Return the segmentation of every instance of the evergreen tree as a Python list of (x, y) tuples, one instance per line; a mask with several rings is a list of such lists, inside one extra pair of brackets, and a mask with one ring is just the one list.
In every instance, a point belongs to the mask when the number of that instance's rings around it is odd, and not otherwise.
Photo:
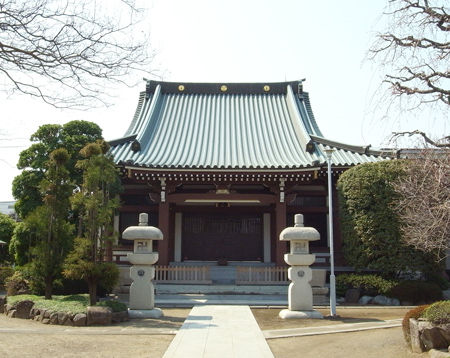
[(63, 148), (55, 150), (51, 153), (47, 171), (44, 179), (41, 183), (41, 187), (43, 196), (43, 205), (34, 210), (26, 219), (29, 225), (34, 228), (38, 238), (37, 243), (33, 250), (33, 259), (32, 263), (33, 273), (39, 280), (43, 282), (45, 289), (45, 299), (51, 299), (52, 295), (54, 279), (59, 275), (72, 238), (73, 226), (68, 220), (68, 213), (70, 205), (69, 199), (73, 191), (73, 186), (70, 181), (69, 173), (65, 166), (69, 160), (69, 156), (66, 149)]
[(78, 161), (77, 165), (83, 172), (83, 181), (80, 191), (74, 194), (72, 198), (72, 206), (81, 213), (81, 236), (75, 239), (74, 248), (68, 256), (65, 262), (63, 274), (68, 278), (75, 279), (83, 279), (87, 281), (89, 288), (90, 304), (95, 306), (97, 294), (97, 288), (99, 284), (108, 289), (112, 288), (118, 279), (118, 269), (115, 264), (104, 262), (106, 243), (113, 239), (112, 217), (115, 209), (120, 205), (117, 196), (120, 186), (120, 181), (117, 170), (112, 159), (107, 155), (108, 145), (103, 141), (99, 141), (87, 145), (81, 150), (81, 154), (85, 159)]

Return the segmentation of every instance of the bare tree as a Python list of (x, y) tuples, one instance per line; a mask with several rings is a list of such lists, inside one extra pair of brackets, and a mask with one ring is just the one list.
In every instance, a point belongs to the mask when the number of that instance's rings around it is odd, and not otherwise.
[(398, 182), (394, 184), (395, 190), (401, 195), (396, 208), (401, 220), (402, 236), (406, 243), (426, 252), (434, 252), (438, 261), (447, 257), (447, 250), (450, 246), (450, 149), (424, 149), (417, 152), (414, 158), (406, 162), (406, 175)]
[(108, 81), (131, 84), (129, 75), (135, 70), (147, 69), (150, 59), (144, 27), (139, 28), (142, 14), (142, 10), (136, 7), (134, 0), (110, 0), (106, 1), (72, 0), (0, 0), (0, 88), (9, 92), (19, 92), (36, 97), (56, 107), (86, 108), (100, 104), (107, 104), (105, 89)]
[(383, 81), (395, 97), (407, 97), (412, 100), (411, 107), (417, 107), (424, 103), (444, 104), (444, 111), (448, 111), (448, 106), (450, 102), (450, 73), (449, 69), (450, 57), (450, 18), (448, 4), (448, 0), (389, 0), (387, 10), (385, 14), (388, 21), (388, 29), (383, 33), (378, 34), (377, 39), (369, 51), (369, 57), (378, 61), (384, 68), (386, 72)]
[(424, 143), (421, 143), (422, 145), (425, 144), (425, 146), (430, 145), (434, 147), (443, 148), (450, 148), (450, 136), (445, 136), (439, 139), (435, 140), (431, 138), (425, 133), (421, 131), (417, 130), (413, 130), (415, 131), (393, 132), (389, 142), (396, 144), (397, 139), (401, 138), (405, 136), (410, 137), (414, 136), (418, 136), (422, 139)]

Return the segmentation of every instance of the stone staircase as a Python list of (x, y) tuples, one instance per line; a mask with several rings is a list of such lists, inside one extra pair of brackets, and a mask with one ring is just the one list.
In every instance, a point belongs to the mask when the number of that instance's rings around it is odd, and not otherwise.
[[(193, 284), (173, 283), (155, 282), (155, 292), (157, 299), (162, 300), (167, 299), (169, 303), (167, 306), (172, 302), (177, 302), (177, 305), (182, 305), (183, 300), (187, 301), (192, 300), (194, 296), (201, 302), (205, 302), (209, 300), (220, 299), (231, 304), (237, 300), (251, 302), (255, 304), (269, 302), (269, 305), (278, 302), (276, 305), (283, 305), (287, 300), (288, 284), (270, 285), (235, 285), (236, 271), (236, 266), (231, 265), (223, 266), (211, 265), (210, 270), (210, 277), (213, 284)], [(114, 293), (119, 294), (125, 298), (129, 292), (131, 281), (129, 277), (129, 266), (120, 266), (120, 285), (115, 289)], [(313, 299), (314, 305), (329, 305), (328, 290), (324, 281), (321, 285), (313, 286)]]

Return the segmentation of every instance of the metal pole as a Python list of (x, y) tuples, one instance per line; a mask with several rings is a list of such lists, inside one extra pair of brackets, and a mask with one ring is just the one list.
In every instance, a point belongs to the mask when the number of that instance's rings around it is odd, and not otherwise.
[(332, 189), (332, 180), (331, 161), (333, 150), (331, 148), (326, 150), (327, 157), (328, 171), (328, 198), (329, 220), (329, 229), (330, 251), (330, 313), (331, 317), (336, 316), (336, 288), (334, 268), (334, 248), (333, 225), (333, 212)]

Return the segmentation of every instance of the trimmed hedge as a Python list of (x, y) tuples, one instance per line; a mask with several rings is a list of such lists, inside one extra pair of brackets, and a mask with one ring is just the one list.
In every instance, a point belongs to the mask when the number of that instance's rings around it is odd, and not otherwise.
[(0, 267), (0, 288), (5, 288), (6, 279), (7, 279), (13, 275), (14, 274), (14, 270), (12, 267), (4, 266), (5, 267)]
[(403, 243), (400, 231), (400, 222), (398, 216), (393, 209), (398, 195), (394, 190), (392, 183), (398, 180), (405, 174), (404, 161), (400, 160), (391, 160), (374, 163), (367, 163), (356, 166), (343, 173), (338, 180), (337, 186), (339, 198), (343, 251), (346, 262), (357, 270), (373, 270), (381, 272), (384, 277), (396, 278), (402, 272), (410, 272), (421, 271), (427, 273), (441, 270), (430, 254), (425, 254)]
[(422, 317), (426, 319), (434, 324), (446, 324), (450, 323), (450, 300), (440, 301), (436, 302), (431, 305), (423, 312)]
[(423, 281), (408, 280), (406, 281), (402, 281), (394, 287), (388, 292), (388, 296), (396, 298), (400, 300), (401, 302), (406, 301), (413, 303), (411, 304), (429, 303), (441, 300), (442, 298), (442, 292), (440, 288), (436, 283)]
[(374, 296), (379, 294), (384, 295), (390, 291), (398, 282), (395, 280), (391, 280), (385, 279), (378, 275), (374, 274), (341, 274), (336, 277), (336, 291), (339, 296), (344, 296), (347, 289), (354, 288), (360, 289), (362, 295), (367, 295)]
[(410, 321), (409, 323), (410, 318), (412, 318), (417, 319), (422, 317), (423, 313), (429, 306), (430, 305), (421, 305), (410, 310), (406, 313), (402, 321), (402, 328), (404, 337), (407, 343), (409, 344), (411, 343), (410, 330)]
[(127, 307), (126, 304), (123, 303), (118, 301), (110, 300), (107, 300), (103, 301), (97, 302), (96, 306), (109, 307), (111, 308), (113, 312), (116, 312), (127, 311)]
[(26, 279), (21, 271), (16, 270), (12, 276), (8, 277), (5, 281), (5, 287), (7, 291), (7, 295), (12, 296), (24, 294), (28, 294), (30, 292), (30, 288), (29, 281)]

